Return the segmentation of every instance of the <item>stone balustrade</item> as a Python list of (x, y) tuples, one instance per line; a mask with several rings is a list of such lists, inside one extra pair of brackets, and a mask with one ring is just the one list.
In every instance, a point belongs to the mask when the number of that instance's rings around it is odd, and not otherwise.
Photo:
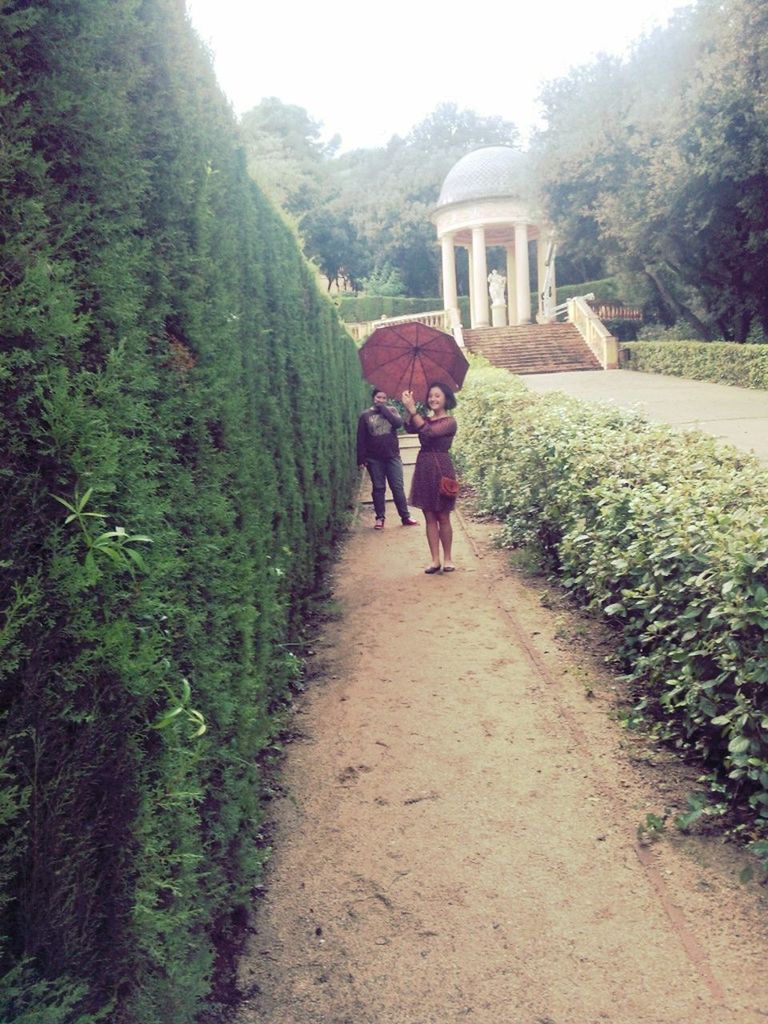
[(642, 307), (630, 305), (620, 302), (602, 302), (594, 300), (590, 302), (590, 306), (601, 320), (612, 319), (622, 319), (638, 321), (643, 321), (643, 316)]
[[(364, 341), (376, 328), (410, 322), (419, 322), (447, 333), (455, 333), (451, 324), (450, 310), (436, 310), (421, 313), (417, 313), (394, 317), (383, 316), (377, 320), (373, 321), (346, 323), (345, 327), (356, 341)], [(461, 344), (461, 338), (456, 339)]]
[(568, 300), (568, 321), (577, 328), (593, 353), (605, 370), (618, 368), (618, 343), (590, 306), (586, 298), (582, 297), (576, 297)]

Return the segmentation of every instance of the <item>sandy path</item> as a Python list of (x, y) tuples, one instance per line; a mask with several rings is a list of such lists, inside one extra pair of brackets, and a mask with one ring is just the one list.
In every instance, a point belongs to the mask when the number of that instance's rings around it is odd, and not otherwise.
[(352, 534), (337, 572), (335, 590), (344, 614), (325, 631), (318, 656), (324, 671), (303, 702), (295, 724), (304, 736), (291, 745), (285, 771), (286, 796), (276, 801), (276, 850), (240, 979), (246, 997), (238, 1024), (649, 1024), (756, 1024), (768, 1020), (768, 980), (765, 973), (766, 899), (760, 886), (739, 884), (740, 857), (718, 841), (670, 835), (647, 847), (637, 842), (637, 824), (685, 797), (679, 771), (664, 754), (640, 747), (610, 718), (611, 680), (594, 676), (559, 614), (542, 607), (539, 591), (508, 570), (506, 556), (492, 548), (489, 527), (462, 519), (456, 523), (458, 572), (450, 576), (424, 577), (424, 531), (396, 526), (375, 534), (366, 517)]

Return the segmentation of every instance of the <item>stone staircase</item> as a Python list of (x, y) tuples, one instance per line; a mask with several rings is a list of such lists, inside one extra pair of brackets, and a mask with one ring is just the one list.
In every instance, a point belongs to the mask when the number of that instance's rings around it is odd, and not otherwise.
[(570, 323), (553, 323), (477, 329), (464, 329), (463, 336), (466, 347), (473, 353), (483, 355), (494, 366), (507, 369), (516, 374), (552, 373), (557, 372), (603, 369), (576, 327)]

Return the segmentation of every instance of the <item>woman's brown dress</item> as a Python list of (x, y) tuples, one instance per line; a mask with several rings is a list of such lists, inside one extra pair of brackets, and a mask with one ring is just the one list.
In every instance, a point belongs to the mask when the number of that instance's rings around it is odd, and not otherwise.
[(409, 498), (409, 504), (423, 510), (437, 512), (449, 512), (454, 509), (456, 498), (439, 494), (440, 479), (444, 476), (456, 479), (456, 473), (449, 453), (457, 428), (456, 419), (450, 415), (435, 419), (427, 419), (420, 428), (415, 427), (411, 416), (406, 424), (406, 432), (418, 434), (421, 448), (417, 457)]

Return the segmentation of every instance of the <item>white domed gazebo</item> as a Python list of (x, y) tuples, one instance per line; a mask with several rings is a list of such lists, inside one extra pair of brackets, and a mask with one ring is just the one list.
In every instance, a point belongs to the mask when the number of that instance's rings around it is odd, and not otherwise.
[[(469, 291), (472, 328), (526, 324), (532, 320), (529, 240), (537, 242), (536, 287), (539, 296), (537, 320), (544, 323), (554, 317), (555, 256), (551, 233), (540, 221), (526, 155), (505, 146), (492, 146), (471, 152), (456, 163), (445, 178), (432, 218), (442, 250), (443, 301), (452, 325), (460, 322), (456, 277), (455, 250), (457, 246), (467, 248), (469, 257)], [(495, 295), (492, 310), (489, 303), (487, 253), (488, 247), (503, 247), (506, 251), (506, 305), (503, 299), (503, 279), (495, 278)]]

